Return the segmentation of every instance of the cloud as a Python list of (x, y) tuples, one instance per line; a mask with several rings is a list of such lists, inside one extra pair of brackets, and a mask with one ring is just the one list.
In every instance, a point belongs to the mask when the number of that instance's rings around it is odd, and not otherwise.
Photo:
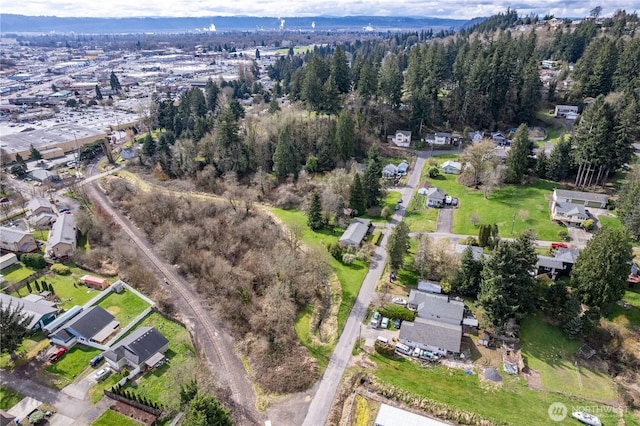
[(84, 0), (0, 0), (0, 9), (5, 13), (83, 17), (135, 17), (140, 16), (189, 17), (242, 15), (253, 16), (335, 16), (358, 15), (385, 16), (414, 16), (471, 19), (480, 16), (488, 16), (504, 11), (509, 7), (516, 10), (522, 15), (533, 13), (541, 16), (550, 13), (560, 17), (578, 17), (587, 16), (592, 9), (599, 5), (603, 7), (603, 16), (610, 15), (618, 9), (625, 9), (630, 12), (640, 8), (640, 0), (625, 1), (621, 0), (548, 0), (543, 3), (538, 0), (523, 0), (511, 2), (500, 0), (369, 0), (309, 0), (293, 2), (289, 0), (237, 0), (231, 3), (215, 2), (199, 0), (141, 0), (134, 2), (127, 0), (114, 0), (107, 2), (88, 2)]

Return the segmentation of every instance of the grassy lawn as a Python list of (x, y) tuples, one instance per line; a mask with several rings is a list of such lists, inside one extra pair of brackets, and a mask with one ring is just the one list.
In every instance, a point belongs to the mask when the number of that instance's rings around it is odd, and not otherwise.
[(46, 371), (56, 375), (69, 381), (61, 386), (63, 386), (75, 380), (77, 376), (87, 369), (92, 369), (89, 365), (89, 361), (95, 356), (102, 352), (101, 350), (94, 348), (77, 345), (70, 349), (57, 361), (46, 368)]
[(411, 232), (435, 232), (437, 224), (438, 209), (428, 208), (425, 206), (426, 200), (426, 196), (415, 193), (410, 206), (408, 206), (403, 219), (409, 228)]
[(125, 290), (123, 293), (111, 293), (100, 301), (97, 305), (103, 308), (112, 314), (119, 323), (122, 328), (128, 324), (136, 317), (149, 307), (148, 303), (133, 293)]
[(46, 241), (48, 240), (49, 230), (36, 230), (32, 232), (33, 235), (36, 240)]
[(90, 273), (72, 265), (69, 265), (71, 270), (71, 275), (58, 275), (51, 272), (37, 280), (39, 281), (44, 280), (53, 286), (56, 294), (61, 299), (61, 305), (64, 309), (68, 309), (76, 305), (83, 305), (98, 294), (98, 290), (91, 289), (81, 285), (74, 286), (82, 276)]
[(301, 241), (308, 246), (316, 248), (321, 250), (325, 253), (329, 263), (341, 283), (342, 291), (342, 299), (338, 314), (338, 327), (340, 331), (343, 328), (349, 313), (356, 298), (363, 280), (368, 270), (368, 266), (365, 262), (357, 260), (350, 265), (346, 265), (330, 256), (326, 250), (325, 245), (333, 242), (337, 242), (343, 231), (342, 229), (324, 230), (314, 232), (308, 227), (306, 214), (299, 210), (286, 210), (274, 208), (270, 210), (287, 226), (299, 226), (302, 230)]
[(640, 291), (635, 289), (630, 289), (625, 292), (623, 299), (631, 306), (630, 309), (626, 309), (616, 304), (612, 305), (611, 311), (607, 317), (611, 321), (616, 324), (629, 328), (636, 327), (640, 327)]
[(8, 284), (11, 283), (15, 283), (27, 278), (36, 272), (38, 272), (34, 269), (26, 266), (21, 263), (17, 263), (7, 268), (2, 270), (2, 274)]
[[(462, 185), (457, 182), (457, 175), (442, 175), (435, 179), (428, 178), (428, 165), (424, 166), (421, 182), (429, 181), (432, 186), (442, 188), (447, 194), (460, 199), (459, 206), (454, 212), (452, 232), (456, 234), (469, 235), (477, 235), (478, 229), (470, 221), (473, 214), (478, 215), (481, 223), (493, 223), (498, 224), (501, 236), (506, 237), (515, 236), (529, 228), (534, 228), (540, 240), (554, 241), (558, 238), (557, 234), (561, 227), (552, 223), (550, 217), (548, 198), (559, 184), (555, 182), (540, 180), (533, 184), (519, 185), (507, 185), (496, 190), (485, 200), (483, 189), (476, 190)], [(436, 157), (441, 162), (441, 157)], [(511, 231), (513, 225), (513, 235)]]
[(0, 387), (0, 409), (7, 410), (11, 408), (21, 400), (25, 397), (22, 395), (10, 389), (4, 387)]
[(598, 216), (598, 220), (602, 226), (606, 226), (613, 229), (620, 230), (624, 228), (624, 226), (621, 222), (619, 218), (616, 216)]
[[(425, 368), (408, 359), (392, 360), (376, 354), (370, 357), (378, 366), (373, 374), (382, 381), (424, 397), (434, 400), (465, 411), (472, 412), (496, 422), (517, 425), (557, 425), (548, 417), (548, 407), (555, 402), (561, 402), (570, 407), (589, 404), (574, 398), (569, 398), (563, 395), (545, 392), (539, 392), (528, 388), (525, 381), (520, 378), (502, 374), (504, 380), (498, 386), (480, 381), (477, 374), (467, 375), (461, 370), (443, 367)], [(618, 422), (607, 422), (607, 418), (603, 415), (600, 417), (604, 424), (614, 424)]]
[[(97, 383), (89, 390), (88, 395), (88, 400), (94, 404), (98, 402), (104, 395), (104, 389), (110, 389), (119, 381), (124, 377), (116, 372), (114, 372), (102, 381)], [(103, 364), (104, 366), (104, 361), (100, 366), (101, 369)]]
[(142, 425), (142, 423), (116, 412), (110, 409), (106, 410), (96, 421), (92, 423), (92, 426), (137, 426)]
[(522, 352), (526, 363), (530, 368), (539, 372), (543, 387), (548, 391), (559, 392), (569, 396), (609, 403), (616, 401), (616, 393), (613, 382), (607, 374), (579, 366), (579, 373), (574, 364), (581, 342), (568, 339), (559, 328), (546, 323), (539, 315), (531, 315), (521, 323)]
[(312, 341), (310, 333), (310, 321), (313, 310), (313, 306), (308, 306), (299, 313), (295, 323), (295, 328), (297, 336), (301, 343), (318, 362), (321, 372), (325, 369), (327, 365), (334, 347), (334, 345), (318, 345)]
[(146, 317), (139, 326), (153, 326), (169, 340), (169, 348), (165, 355), (167, 359), (163, 365), (145, 374), (134, 381), (127, 384), (125, 388), (149, 399), (175, 409), (179, 409), (180, 401), (179, 393), (181, 381), (190, 379), (189, 374), (195, 374), (196, 355), (188, 331), (179, 324), (171, 321), (154, 312)]
[(40, 332), (25, 338), (18, 347), (15, 352), (17, 358), (12, 360), (8, 353), (3, 353), (0, 357), (0, 368), (8, 369), (22, 366), (37, 355), (42, 350), (48, 347), (49, 343), (43, 334)]

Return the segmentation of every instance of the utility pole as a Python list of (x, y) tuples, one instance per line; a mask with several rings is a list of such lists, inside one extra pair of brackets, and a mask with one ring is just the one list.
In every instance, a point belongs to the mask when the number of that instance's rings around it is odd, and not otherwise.
[(514, 213), (512, 219), (511, 236), (513, 236), (515, 221), (516, 216), (516, 212), (514, 210)]

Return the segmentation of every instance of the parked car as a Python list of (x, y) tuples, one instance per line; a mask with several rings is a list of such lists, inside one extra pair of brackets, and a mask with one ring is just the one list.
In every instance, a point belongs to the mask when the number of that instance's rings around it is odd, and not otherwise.
[(90, 364), (92, 367), (96, 367), (104, 358), (103, 354), (98, 354), (100, 355), (97, 355), (90, 360)]
[(396, 319), (394, 323), (394, 327), (397, 329), (400, 329), (402, 321), (398, 318), (399, 319)]
[(383, 328), (385, 329), (389, 327), (389, 318), (383, 316), (381, 324), (381, 328)]
[(49, 362), (53, 363), (57, 361), (58, 359), (62, 357), (67, 350), (67, 349), (63, 347), (59, 347), (54, 353), (50, 354), (48, 358)]
[(111, 371), (108, 367), (106, 367), (102, 369), (95, 373), (94, 377), (98, 382), (103, 380), (110, 375)]
[(381, 314), (378, 312), (374, 312), (371, 319), (370, 324), (371, 327), (374, 328), (378, 328), (380, 324), (381, 318)]
[(69, 210), (71, 209), (64, 207), (66, 208), (63, 208), (59, 209), (59, 213), (63, 213), (71, 211)]
[(402, 204), (403, 202), (402, 198), (401, 200), (400, 198), (397, 202), (397, 204)]
[(7, 197), (1, 197), (0, 199), (0, 203), (7, 203), (9, 202), (9, 198)]
[(407, 303), (408, 302), (404, 299), (400, 297), (394, 297), (392, 300), (393, 303), (400, 305), (406, 305)]
[(417, 347), (416, 347), (413, 352), (412, 356), (417, 358), (418, 357), (419, 357), (421, 353), (421, 349)]

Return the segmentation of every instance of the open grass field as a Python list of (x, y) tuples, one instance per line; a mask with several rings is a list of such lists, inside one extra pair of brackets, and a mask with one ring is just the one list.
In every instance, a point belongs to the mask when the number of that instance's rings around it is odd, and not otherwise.
[(559, 328), (546, 323), (540, 315), (532, 315), (523, 320), (521, 325), (522, 353), (528, 366), (539, 373), (542, 385), (547, 391), (558, 392), (571, 397), (576, 397), (604, 403), (614, 403), (617, 397), (613, 382), (608, 374), (587, 368), (579, 362), (577, 368), (574, 364), (578, 350), (581, 345), (580, 341), (568, 339)]
[(94, 370), (89, 365), (89, 361), (103, 351), (94, 348), (77, 345), (70, 349), (56, 362), (46, 367), (46, 371), (59, 377), (65, 380), (56, 381), (56, 383), (60, 383), (60, 387), (63, 387), (72, 382), (85, 370)]
[(411, 232), (435, 232), (437, 224), (438, 209), (428, 208), (425, 206), (426, 200), (426, 196), (415, 193), (412, 199), (412, 203), (408, 206), (403, 219), (409, 228)]
[(624, 226), (621, 222), (619, 218), (616, 216), (598, 216), (598, 220), (602, 226), (606, 226), (613, 229), (620, 230), (624, 228)]
[(0, 386), (0, 409), (4, 410), (8, 410), (16, 404), (23, 399), (23, 395), (19, 394), (19, 393), (7, 388)]
[(178, 409), (180, 404), (179, 389), (182, 382), (195, 377), (196, 363), (196, 354), (188, 332), (182, 325), (171, 321), (154, 312), (147, 316), (138, 326), (153, 326), (169, 340), (169, 348), (165, 355), (167, 359), (163, 365), (145, 374), (133, 382), (128, 383), (125, 388), (147, 398), (151, 401), (157, 402), (173, 409)]
[(310, 322), (313, 310), (313, 306), (308, 306), (299, 313), (295, 323), (296, 334), (300, 342), (317, 361), (321, 371), (325, 369), (329, 361), (334, 345), (318, 345), (312, 341), (310, 333)]
[[(555, 425), (560, 424), (551, 420), (548, 415), (549, 406), (555, 402), (562, 402), (569, 408), (582, 405), (590, 405), (586, 401), (553, 393), (536, 391), (528, 388), (523, 379), (502, 374), (503, 380), (499, 386), (479, 380), (478, 374), (468, 375), (461, 370), (442, 367), (425, 368), (408, 359), (393, 360), (377, 354), (370, 356), (377, 366), (373, 374), (382, 381), (424, 397), (440, 402), (459, 409), (475, 413), (494, 421), (514, 425)], [(617, 417), (612, 421), (613, 413), (611, 417), (599, 416), (604, 424), (617, 424)]]
[[(441, 188), (448, 194), (459, 199), (459, 206), (454, 212), (452, 232), (456, 234), (469, 235), (477, 235), (479, 229), (471, 223), (471, 215), (477, 215), (480, 219), (480, 223), (493, 224), (498, 224), (501, 236), (506, 237), (516, 236), (523, 231), (529, 228), (534, 228), (540, 240), (555, 241), (558, 237), (557, 233), (563, 228), (551, 222), (548, 199), (555, 188), (560, 187), (558, 183), (539, 179), (536, 183), (521, 185), (508, 185), (497, 189), (485, 199), (483, 189), (478, 190), (461, 185), (457, 181), (457, 175), (442, 175), (435, 179), (428, 178), (428, 166), (426, 162), (421, 176), (421, 182), (427, 181), (433, 186)], [(445, 159), (436, 157), (441, 164)]]
[(340, 281), (342, 289), (342, 300), (338, 314), (338, 327), (341, 332), (352, 306), (356, 298), (363, 280), (368, 270), (368, 266), (365, 262), (357, 260), (350, 265), (346, 265), (330, 256), (326, 250), (325, 245), (333, 242), (337, 242), (343, 231), (340, 229), (327, 229), (316, 232), (314, 232), (308, 227), (306, 214), (299, 210), (286, 210), (273, 208), (272, 211), (286, 226), (299, 226), (302, 231), (301, 239), (304, 244), (322, 250), (334, 272)]
[(15, 283), (27, 278), (37, 272), (35, 269), (26, 266), (21, 263), (18, 263), (2, 270), (2, 274), (4, 277), (7, 284)]
[(146, 309), (150, 306), (148, 303), (133, 293), (125, 290), (123, 293), (111, 293), (103, 299), (99, 301), (97, 305), (103, 308), (112, 314), (119, 323), (122, 328), (128, 324)]
[(23, 365), (36, 356), (39, 352), (48, 347), (49, 343), (43, 334), (40, 332), (25, 338), (18, 347), (14, 353), (18, 356), (12, 360), (9, 353), (3, 353), (0, 357), (0, 368), (7, 369), (18, 367)]
[(138, 426), (142, 425), (142, 423), (109, 409), (103, 413), (96, 421), (92, 423), (92, 426)]

